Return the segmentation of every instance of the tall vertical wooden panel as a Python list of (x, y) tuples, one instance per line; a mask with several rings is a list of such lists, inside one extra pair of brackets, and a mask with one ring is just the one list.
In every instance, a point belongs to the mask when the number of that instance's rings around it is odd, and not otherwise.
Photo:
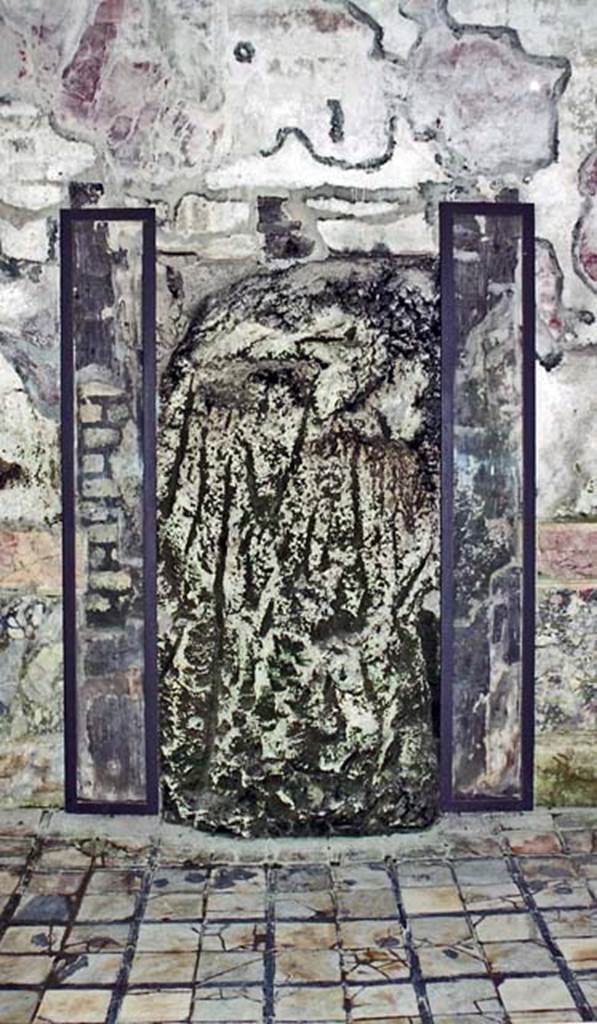
[(66, 806), (69, 811), (155, 813), (158, 804), (157, 754), (155, 542), (155, 226), (153, 210), (93, 209), (64, 210), (61, 219), (62, 295), (62, 400)]
[(442, 804), (449, 809), (524, 808), (532, 805), (534, 581), (534, 247), (533, 207), (525, 203), (446, 203), (441, 208), (442, 303), (442, 488)]

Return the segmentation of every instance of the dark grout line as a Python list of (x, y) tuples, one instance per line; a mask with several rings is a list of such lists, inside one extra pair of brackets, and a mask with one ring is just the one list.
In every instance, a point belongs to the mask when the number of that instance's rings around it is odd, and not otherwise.
[[(193, 985), (195, 987), (199, 966), (206, 921), (209, 886), (209, 880), (213, 869), (211, 863), (205, 868), (206, 877), (201, 896), (201, 920), (193, 974)], [(196, 997), (196, 992), (193, 986), (188, 1017), (189, 1024), (193, 1019), (195, 1009)]]
[(121, 967), (114, 985), (105, 1024), (116, 1024), (128, 984), (128, 980), (132, 963), (136, 950), (136, 946), (154, 874), (157, 867), (158, 851), (157, 846), (152, 846), (145, 870), (141, 887), (136, 897), (136, 905), (134, 917), (130, 925), (128, 940), (123, 954)]
[(275, 992), (274, 988), (275, 978), (275, 930), (276, 922), (274, 908), (274, 896), (276, 875), (275, 870), (271, 865), (265, 865), (264, 869), (266, 877), (265, 900), (265, 917), (266, 927), (265, 948), (263, 954), (264, 975), (263, 980), (263, 1024), (274, 1024), (275, 1018)]
[(404, 943), (411, 974), (411, 982), (415, 992), (422, 1024), (433, 1024), (433, 1019), (427, 996), (426, 985), (421, 968), (416, 948), (412, 939), (407, 915), (402, 900), (399, 880), (395, 863), (388, 857), (386, 863), (386, 869), (390, 878), (399, 918), (404, 934)]
[[(338, 913), (338, 896), (335, 884), (333, 872), (330, 870), (331, 880), (331, 892), (332, 900), (335, 912), (334, 916), (340, 972), (340, 981), (343, 993), (343, 1003), (346, 1016), (347, 1024), (352, 1024), (352, 1003), (344, 959), (344, 952), (340, 921)], [(336, 987), (337, 983), (335, 980), (332, 984)]]
[[(512, 854), (505, 854), (504, 858), (507, 863), (513, 879), (518, 886), (525, 901), (526, 906), (554, 960), (561, 977), (568, 990), (583, 1021), (594, 1021), (594, 1016), (588, 1001), (583, 994), (573, 972), (567, 963), (551, 933), (542, 913), (535, 900), (531, 889), (521, 870), (516, 856)], [(551, 911), (558, 908), (546, 908)]]

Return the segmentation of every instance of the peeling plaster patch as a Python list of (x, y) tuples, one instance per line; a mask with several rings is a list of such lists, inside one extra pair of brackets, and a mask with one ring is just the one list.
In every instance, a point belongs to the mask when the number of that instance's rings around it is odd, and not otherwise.
[(408, 116), (417, 138), (435, 139), (449, 159), (454, 170), (478, 173), (529, 175), (557, 158), (557, 103), (568, 81), (570, 68), (566, 58), (538, 57), (526, 55), (514, 30), (460, 26), (451, 22), (430, 25), (413, 51), (409, 60)]
[(597, 292), (597, 200), (597, 149), (592, 151), (581, 166), (578, 176), (578, 185), (580, 193), (584, 196), (583, 211), (575, 226), (573, 237), (573, 258), (575, 271), (578, 275), (592, 291)]

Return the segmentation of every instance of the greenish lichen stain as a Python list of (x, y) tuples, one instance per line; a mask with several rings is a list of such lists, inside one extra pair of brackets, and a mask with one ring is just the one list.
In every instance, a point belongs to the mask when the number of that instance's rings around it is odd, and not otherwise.
[(168, 626), (162, 627), (162, 760), (169, 812), (198, 826), (244, 834), (368, 833), (427, 824), (435, 815), (438, 786), (436, 739), (432, 726), (437, 667), (438, 507), (439, 333), (435, 261), (381, 258), (336, 260), (250, 277), (202, 309), (172, 358), (163, 379), (160, 441), (160, 600)]

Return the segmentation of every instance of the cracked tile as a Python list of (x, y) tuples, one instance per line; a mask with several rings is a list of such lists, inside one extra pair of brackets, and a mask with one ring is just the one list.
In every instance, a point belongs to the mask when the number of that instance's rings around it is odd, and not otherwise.
[(503, 835), (509, 845), (512, 852), (518, 855), (530, 855), (557, 854), (563, 849), (558, 836), (555, 832), (532, 833), (521, 830), (504, 831)]
[(331, 892), (319, 891), (296, 893), (284, 892), (276, 894), (274, 906), (275, 915), (278, 920), (297, 918), (311, 919), (326, 918), (334, 918), (335, 910)]
[(86, 876), (84, 872), (75, 871), (71, 872), (64, 872), (51, 873), (33, 872), (27, 887), (27, 895), (73, 895), (79, 890)]
[(543, 883), (539, 881), (528, 883), (538, 908), (542, 909), (591, 906), (592, 897), (588, 886), (584, 883), (576, 883), (563, 880)]
[(201, 950), (197, 975), (197, 983), (214, 982), (239, 983), (252, 982), (262, 982), (264, 971), (263, 953), (259, 951), (229, 952), (212, 952)]
[(351, 952), (345, 951), (343, 955), (344, 968), (347, 979), (350, 983), (408, 980), (410, 976), (410, 968), (405, 948), (388, 949), (370, 948)]
[(437, 1015), (482, 1014), (502, 1014), (502, 1008), (498, 999), (496, 990), (492, 982), (488, 979), (457, 979), (445, 982), (432, 982), (427, 985), (427, 994), (434, 1019)]
[(544, 920), (547, 925), (552, 936), (557, 939), (563, 938), (590, 937), (597, 935), (597, 908), (572, 909), (548, 910), (543, 915)]
[(67, 936), (65, 952), (85, 952), (89, 953), (104, 952), (114, 952), (124, 949), (127, 945), (129, 933), (129, 926), (125, 924), (100, 924), (75, 925)]
[(168, 983), (185, 985), (193, 983), (197, 954), (196, 950), (187, 952), (157, 953), (136, 952), (133, 960), (129, 977), (129, 985), (133, 986), (148, 983)]
[(590, 974), (579, 979), (581, 989), (591, 1008), (594, 1015), (597, 1016), (597, 974)]
[(462, 896), (467, 909), (472, 912), (477, 911), (502, 910), (516, 910), (525, 908), (524, 898), (514, 882), (489, 885), (461, 885)]
[(558, 974), (536, 978), (531, 977), (521, 978), (508, 978), (498, 983), (498, 990), (507, 1012), (571, 1009), (575, 1008), (574, 1002), (566, 986)]
[[(265, 923), (243, 923), (209, 922), (204, 925), (202, 936), (202, 950), (221, 952), (241, 950), (256, 950), (265, 948), (266, 934)], [(165, 927), (156, 925), (156, 928)]]
[(571, 853), (583, 853), (590, 854), (597, 851), (597, 831), (590, 829), (577, 829), (563, 831), (563, 838), (566, 849)]
[(577, 874), (576, 867), (571, 857), (551, 857), (549, 858), (520, 858), (519, 865), (522, 873), (527, 881), (541, 880), (546, 882), (559, 879), (574, 879)]
[(369, 921), (359, 921), (344, 919), (339, 922), (340, 939), (344, 950), (374, 949), (389, 950), (396, 949), (404, 945), (403, 929), (399, 921), (382, 920), (377, 922)]
[(464, 910), (458, 889), (454, 884), (450, 886), (420, 887), (405, 888), (402, 892), (402, 899), (406, 912), (413, 915), (428, 914), (436, 914), (452, 912), (460, 913)]
[(111, 999), (111, 992), (99, 990), (71, 991), (60, 989), (46, 991), (35, 1019), (36, 1024), (104, 1024)]
[(127, 870), (97, 869), (92, 872), (86, 890), (86, 895), (94, 895), (107, 894), (111, 896), (115, 894), (132, 894), (138, 892), (141, 888), (143, 873), (138, 870)]
[(192, 992), (191, 988), (183, 989), (158, 989), (150, 991), (140, 991), (128, 990), (124, 998), (118, 1018), (119, 1024), (168, 1024), (188, 1019), (190, 1012)]
[(340, 985), (341, 975), (340, 955), (338, 950), (299, 950), (299, 951), (278, 952), (275, 959), (275, 977), (277, 983), (308, 982), (336, 982)]
[(92, 863), (93, 853), (84, 852), (73, 845), (55, 845), (50, 842), (43, 847), (41, 856), (37, 864), (37, 870), (49, 871), (60, 870), (71, 868), (87, 870)]
[(427, 946), (418, 950), (418, 954), (421, 970), (425, 979), (439, 979), (470, 974), (487, 975), (487, 969), (481, 953), (473, 942), (447, 946)]
[(115, 983), (123, 961), (122, 954), (116, 953), (70, 953), (59, 955), (55, 962), (53, 973), (54, 982), (70, 985), (111, 985)]
[(389, 1017), (393, 1019), (408, 1016), (418, 1016), (418, 1005), (415, 991), (409, 983), (396, 983), (385, 985), (363, 985), (359, 987), (349, 985), (349, 996), (353, 1021), (369, 1020), (380, 1017)]

